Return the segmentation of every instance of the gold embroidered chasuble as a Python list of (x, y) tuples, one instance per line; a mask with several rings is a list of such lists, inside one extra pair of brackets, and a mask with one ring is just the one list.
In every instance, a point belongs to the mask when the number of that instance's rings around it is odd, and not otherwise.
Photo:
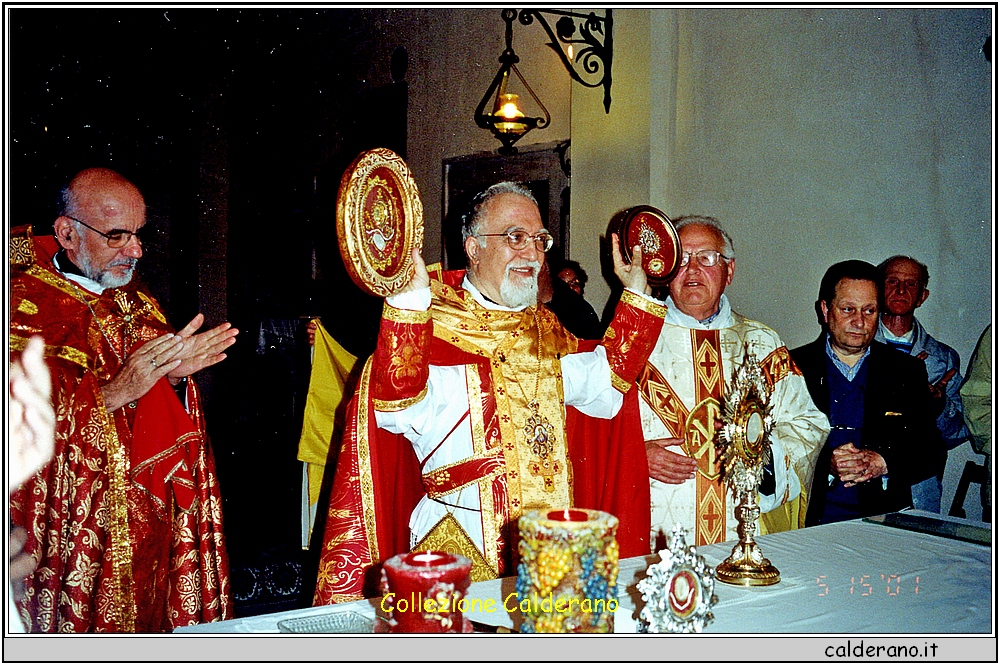
[[(349, 410), (349, 420), (334, 481), (314, 604), (338, 602), (370, 593), (366, 576), (348, 572), (348, 564), (362, 571), (386, 557), (407, 549), (456, 548), (474, 560), (473, 579), (509, 574), (515, 548), (517, 518), (528, 508), (569, 507), (577, 499), (596, 509), (613, 508), (628, 525), (628, 546), (638, 552), (644, 547), (649, 512), (635, 513), (636, 501), (623, 508), (600, 489), (630, 483), (629, 497), (641, 486), (644, 506), (648, 483), (636, 464), (621, 467), (622, 480), (608, 484), (595, 462), (620, 465), (616, 444), (634, 456), (632, 443), (642, 444), (635, 398), (629, 419), (614, 418), (610, 401), (603, 416), (566, 408), (564, 376), (566, 357), (594, 347), (594, 343), (580, 342), (564, 329), (549, 309), (530, 307), (521, 311), (493, 310), (480, 305), (469, 291), (459, 287), (463, 273), (447, 273), (431, 280), (430, 311), (399, 310), (386, 303), (379, 342)], [(598, 355), (574, 355), (572, 374), (576, 391), (589, 396), (603, 391), (619, 395), (628, 391), (655, 340), (664, 311), (662, 306), (626, 291), (603, 343), (607, 362), (579, 369), (580, 358), (597, 359)], [(581, 495), (574, 491), (573, 459), (587, 471)], [(574, 441), (594, 431), (599, 442), (570, 449), (566, 431)], [(407, 479), (411, 463), (423, 486), (414, 496)], [(394, 481), (398, 489), (388, 498), (376, 489)], [(412, 452), (401, 453), (400, 442), (412, 444)]]
[(100, 387), (119, 371), (124, 358), (139, 345), (171, 330), (154, 299), (135, 283), (97, 295), (82, 290), (55, 270), (51, 258), (58, 248), (53, 236), (33, 237), (28, 226), (11, 230), (11, 277), (12, 309), (9, 337), (12, 353), (22, 349), (32, 334), (45, 339), (45, 357), (52, 378), (56, 423), (54, 459), (11, 495), (11, 520), (29, 531), (25, 550), (39, 560), (34, 574), (28, 578), (21, 610), (32, 632), (158, 632), (182, 625), (232, 618), (228, 565), (221, 525), (221, 503), (212, 454), (208, 446), (198, 391), (192, 380), (187, 387), (188, 412), (163, 378), (144, 397), (108, 414)]
[(719, 462), (714, 443), (715, 424), (721, 416), (720, 404), (735, 366), (742, 362), (746, 348), (751, 346), (772, 389), (773, 418), (772, 450), (775, 460), (776, 495), (761, 498), (761, 530), (765, 532), (802, 527), (808, 490), (811, 486), (816, 459), (829, 428), (827, 420), (810, 399), (803, 378), (776, 333), (765, 326), (733, 312), (731, 325), (713, 330), (697, 330), (667, 322), (637, 382), (640, 393), (640, 410), (645, 439), (682, 438), (684, 445), (668, 449), (698, 459), (696, 478), (674, 486), (651, 479), (651, 540), (654, 544), (658, 534), (668, 534), (677, 522), (695, 533), (696, 545), (737, 539), (733, 500), (721, 480)]
[[(544, 308), (529, 307), (519, 312), (489, 310), (476, 303), (468, 291), (458, 292), (439, 282), (435, 282), (435, 299), (432, 308), (435, 336), (461, 349), (489, 359), (490, 377), (496, 400), (501, 447), (506, 464), (511, 520), (516, 520), (523, 511), (542, 507), (571, 505), (572, 492), (571, 472), (567, 458), (565, 415), (560, 358), (576, 352), (577, 340), (560, 325), (552, 312)], [(477, 426), (472, 437), (477, 440), (480, 433)], [(470, 403), (476, 402), (474, 391), (470, 396)], [(528, 405), (537, 401), (537, 410)]]

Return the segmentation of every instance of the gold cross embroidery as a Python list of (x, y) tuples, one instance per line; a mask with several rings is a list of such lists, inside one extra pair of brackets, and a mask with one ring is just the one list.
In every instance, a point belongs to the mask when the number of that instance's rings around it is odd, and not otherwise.
[(127, 294), (121, 290), (116, 290), (113, 297), (115, 303), (121, 313), (121, 317), (110, 317), (104, 324), (109, 335), (118, 338), (121, 334), (124, 350), (129, 349), (134, 343), (141, 328), (141, 320), (151, 313), (152, 305), (144, 300), (140, 306), (129, 300)]
[(532, 476), (543, 478), (543, 489), (547, 492), (553, 492), (555, 488), (554, 477), (561, 472), (562, 468), (558, 460), (552, 459), (537, 459), (529, 463), (529, 470)]

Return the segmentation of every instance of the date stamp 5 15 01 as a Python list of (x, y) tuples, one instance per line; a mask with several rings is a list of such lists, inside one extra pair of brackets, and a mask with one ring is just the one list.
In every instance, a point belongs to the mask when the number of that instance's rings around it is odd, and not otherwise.
[(862, 597), (876, 595), (897, 596), (907, 594), (919, 594), (920, 588), (920, 577), (916, 575), (915, 579), (904, 579), (901, 575), (881, 573), (882, 574), (864, 574), (850, 577), (848, 582), (847, 578), (840, 580), (832, 580), (823, 575), (817, 577), (818, 596), (826, 596), (842, 594)]

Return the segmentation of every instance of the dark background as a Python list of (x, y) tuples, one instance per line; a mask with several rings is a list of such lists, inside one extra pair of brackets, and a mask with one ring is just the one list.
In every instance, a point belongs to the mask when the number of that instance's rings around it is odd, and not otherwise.
[(204, 395), (210, 438), (217, 462), (238, 615), (272, 611), (309, 603), (315, 573), (313, 560), (300, 547), (301, 463), (295, 460), (310, 364), (303, 326), (310, 316), (321, 315), (330, 331), (353, 354), (365, 357), (373, 348), (381, 301), (362, 294), (348, 279), (337, 252), (334, 212), (340, 175), (361, 150), (383, 145), (406, 157), (406, 51), (384, 46), (385, 10), (167, 9), (10, 9), (8, 14), (9, 226), (31, 223), (37, 234), (52, 232), (58, 189), (83, 167), (104, 166), (120, 171), (143, 191), (156, 238), (145, 245), (138, 271), (178, 329), (200, 310), (211, 327), (227, 320), (242, 331), (227, 360), (197, 376)]

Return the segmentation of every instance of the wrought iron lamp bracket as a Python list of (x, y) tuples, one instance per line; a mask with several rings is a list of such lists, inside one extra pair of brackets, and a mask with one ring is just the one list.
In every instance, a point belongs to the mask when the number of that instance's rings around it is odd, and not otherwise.
[[(536, 18), (550, 39), (547, 45), (555, 51), (572, 79), (589, 88), (604, 87), (604, 105), (606, 113), (610, 112), (611, 98), (613, 43), (613, 21), (612, 10), (608, 8), (603, 18), (593, 12), (586, 14), (558, 10), (538, 9), (522, 9), (518, 15), (518, 21), (524, 26), (530, 25)], [(570, 61), (562, 45), (580, 46)], [(559, 16), (554, 31), (546, 19), (545, 15)], [(577, 62), (584, 73), (578, 71)], [(508, 35), (511, 31), (508, 23)], [(508, 36), (508, 48), (511, 40)]]

